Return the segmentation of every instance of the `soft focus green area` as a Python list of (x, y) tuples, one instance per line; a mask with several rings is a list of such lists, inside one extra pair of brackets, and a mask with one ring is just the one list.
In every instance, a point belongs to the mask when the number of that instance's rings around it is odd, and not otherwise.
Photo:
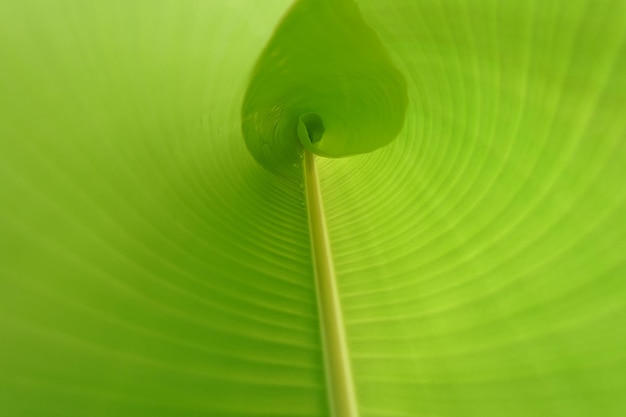
[(280, 23), (253, 71), (242, 109), (242, 129), (248, 147), (255, 159), (270, 170), (288, 175), (302, 170), (300, 162), (303, 147), (319, 155), (330, 157), (338, 157), (370, 152), (390, 143), (398, 134), (403, 125), (407, 104), (406, 82), (394, 65), (374, 31), (366, 24), (353, 0), (298, 0)]
[(247, 2), (163, 1), (45, 2), (2, 2), (0, 8), (0, 46), (3, 77), (0, 81), (0, 416), (147, 416), (324, 416), (327, 408), (304, 196), (296, 180), (281, 182), (250, 158), (240, 133), (240, 109), (249, 73), (260, 51), (289, 2), (266, 2), (260, 11)]
[[(286, 0), (142, 1), (0, 1), (0, 416), (326, 416), (328, 410), (301, 173), (277, 177), (253, 160), (241, 132), (241, 111), (256, 61), (291, 2)], [(366, 417), (616, 417), (626, 415), (626, 151), (626, 5), (623, 1), (357, 0), (360, 11), (408, 83), (408, 110), (403, 130), (393, 143), (367, 155), (317, 160), (340, 287), (361, 416)], [(343, 92), (329, 89), (329, 104)]]
[(354, 362), (353, 366), (363, 416), (435, 416), (439, 417), (626, 416), (626, 192), (626, 4), (622, 2), (503, 2), (399, 1), (363, 3), (362, 10), (408, 75), (410, 104), (405, 130), (395, 142), (375, 153), (346, 160), (321, 161), (319, 168), (325, 178), (323, 190)]

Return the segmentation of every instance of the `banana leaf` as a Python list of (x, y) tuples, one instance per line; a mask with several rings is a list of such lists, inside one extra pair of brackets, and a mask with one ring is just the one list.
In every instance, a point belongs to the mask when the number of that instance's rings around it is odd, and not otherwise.
[[(626, 9), (624, 1), (360, 0), (355, 2), (320, 0), (118, 0), (0, 1), (0, 415), (38, 417), (343, 416), (333, 408), (333, 380), (318, 288), (320, 257), (329, 262), (344, 337), (340, 341), (352, 391), (350, 417), (617, 417), (626, 415)], [(276, 100), (309, 100), (317, 104), (292, 122), (275, 149), (257, 140), (275, 127), (248, 124)], [(273, 45), (307, 77), (276, 77), (280, 62), (270, 57)], [(317, 213), (327, 245), (316, 256), (311, 215)], [(315, 185), (321, 211), (313, 211), (309, 184)], [(361, 82), (375, 67), (381, 71), (370, 84)]]

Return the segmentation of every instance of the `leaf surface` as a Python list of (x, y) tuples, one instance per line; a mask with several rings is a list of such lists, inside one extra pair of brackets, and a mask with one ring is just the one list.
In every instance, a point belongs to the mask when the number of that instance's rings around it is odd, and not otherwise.
[[(287, 1), (123, 1), (91, 2), (27, 0), (0, 4), (0, 416), (326, 416), (328, 406), (302, 170), (281, 177), (268, 172), (249, 154), (241, 130), (241, 110), (255, 62), (291, 4)], [(407, 82), (407, 118), (396, 140), (375, 152), (338, 159), (318, 158), (319, 176), (361, 417), (618, 416), (626, 414), (626, 355), (623, 325), (626, 320), (626, 118), (626, 8), (620, 0), (542, 2), (358, 0), (359, 11)]]

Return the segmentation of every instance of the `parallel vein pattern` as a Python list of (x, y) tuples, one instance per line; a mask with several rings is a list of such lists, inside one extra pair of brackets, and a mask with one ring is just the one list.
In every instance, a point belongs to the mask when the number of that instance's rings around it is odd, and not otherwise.
[[(249, 156), (240, 129), (240, 112), (253, 63), (291, 2), (287, 0), (178, 1), (116, 0), (96, 2), (23, 0), (0, 3), (0, 415), (37, 417), (108, 416), (328, 416), (329, 410), (303, 179), (298, 163), (282, 178), (268, 173)], [(318, 161), (319, 174), (360, 417), (614, 417), (626, 415), (626, 334), (626, 101), (626, 5), (623, 1), (357, 0), (359, 9), (407, 80), (409, 108), (404, 129), (395, 142), (369, 155)]]
[(56, 2), (29, 1), (0, 3), (0, 148), (0, 416), (153, 416), (326, 416), (327, 402), (304, 197), (297, 180), (277, 182), (249, 157), (241, 137), (239, 111), (254, 53), (233, 54), (231, 50), (259, 51), (289, 2), (265, 2), (263, 11), (250, 9), (245, 2), (195, 2), (159, 1)]
[(626, 317), (626, 111), (626, 10), (623, 2), (545, 2), (405, 1), (383, 2), (363, 0), (361, 9), (406, 73), (409, 81), (410, 112), (402, 137), (376, 154), (345, 160), (320, 162), (322, 185), (362, 416), (411, 416), (463, 417), (506, 416), (616, 416), (626, 414), (626, 358), (624, 324)]

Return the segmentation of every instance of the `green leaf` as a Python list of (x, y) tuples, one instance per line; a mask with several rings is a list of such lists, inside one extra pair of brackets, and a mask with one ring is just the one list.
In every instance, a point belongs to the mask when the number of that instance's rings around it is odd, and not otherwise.
[[(327, 416), (330, 411), (303, 174), (298, 158), (288, 175), (275, 176), (252, 157), (241, 130), (242, 110), (257, 60), (292, 4), (289, 0), (127, 1), (24, 0), (0, 2), (0, 368), (0, 416)], [(626, 186), (626, 5), (621, 1), (357, 0), (360, 15), (406, 83), (408, 101), (404, 126), (393, 142), (393, 126), (372, 153), (315, 160), (360, 417), (424, 416), (451, 417), (615, 417), (625, 415), (626, 365)], [(331, 123), (320, 117), (325, 128), (319, 144), (331, 138)], [(315, 118), (301, 121), (315, 128)]]
[(279, 25), (255, 66), (244, 100), (242, 115), (242, 129), (246, 143), (253, 156), (263, 165), (277, 172), (288, 172), (291, 165), (298, 165), (302, 147), (325, 157), (338, 157), (371, 152), (391, 142), (398, 134), (403, 125), (407, 103), (406, 81), (397, 69), (372, 28), (364, 20), (353, 0), (300, 0), (295, 3)]

